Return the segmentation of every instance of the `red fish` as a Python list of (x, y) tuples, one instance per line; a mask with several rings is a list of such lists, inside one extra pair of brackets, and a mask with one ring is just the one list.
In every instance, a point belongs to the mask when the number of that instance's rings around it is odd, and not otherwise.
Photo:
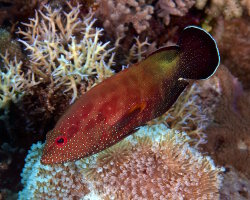
[(193, 26), (189, 26), (183, 30), (177, 45), (159, 49), (153, 53), (144, 60), (113, 76), (105, 80), (81, 96), (66, 112), (59, 120), (54, 129), (49, 132), (46, 137), (46, 143), (41, 160), (41, 164), (46, 164), (61, 163), (69, 161), (73, 161), (99, 152), (113, 145), (134, 132), (136, 128), (143, 125), (150, 120), (160, 116), (166, 112), (173, 104), (189, 83), (188, 79), (205, 79), (210, 77), (216, 70), (219, 65), (220, 60), (219, 53), (215, 40), (204, 30)]

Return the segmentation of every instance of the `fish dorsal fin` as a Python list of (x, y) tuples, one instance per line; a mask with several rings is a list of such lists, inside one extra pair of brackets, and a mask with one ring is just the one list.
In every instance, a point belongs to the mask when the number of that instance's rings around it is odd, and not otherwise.
[[(166, 53), (165, 54), (167, 57), (164, 58), (167, 59), (171, 61), (172, 60), (173, 60), (178, 53), (180, 49), (178, 45), (174, 45), (176, 46), (172, 46), (162, 47), (153, 52), (148, 55), (146, 59), (153, 56), (158, 55), (162, 53)], [(171, 54), (170, 52), (172, 51), (173, 53)]]

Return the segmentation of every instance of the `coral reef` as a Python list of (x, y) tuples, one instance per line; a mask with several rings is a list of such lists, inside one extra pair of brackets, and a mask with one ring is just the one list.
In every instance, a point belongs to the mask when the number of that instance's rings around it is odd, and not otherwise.
[[(93, 28), (94, 21), (91, 15), (88, 15), (83, 21), (78, 17), (80, 10), (80, 6), (72, 8), (70, 4), (68, 4), (72, 10), (68, 13), (63, 14), (61, 9), (56, 9), (52, 10), (50, 6), (45, 6), (45, 11), (36, 12), (35, 18), (31, 20), (29, 24), (24, 24), (27, 28), (26, 32), (19, 29), (18, 33), (24, 36), (24, 40), (18, 40), (26, 46), (26, 50), (29, 52), (30, 64), (30, 68), (37, 81), (42, 82), (50, 82), (51, 89), (57, 90), (61, 88), (64, 93), (70, 92), (73, 93), (71, 103), (74, 102), (78, 95), (77, 87), (80, 85), (82, 80), (88, 80), (89, 75), (97, 78), (96, 83), (113, 74), (110, 67), (113, 63), (113, 58), (114, 54), (111, 55), (112, 49), (107, 49), (108, 42), (103, 44), (99, 40), (102, 30)], [(82, 39), (77, 39), (78, 36)]]
[[(132, 30), (130, 24), (131, 24), (135, 31), (135, 34), (140, 34), (144, 31), (149, 31), (154, 26), (162, 26), (156, 21), (160, 21), (155, 17), (163, 18), (163, 20), (165, 25), (169, 25), (170, 21), (170, 16), (177, 16), (181, 17), (188, 13), (189, 9), (195, 4), (195, 0), (161, 0), (155, 1), (152, 5), (152, 0), (142, 0), (138, 1), (134, 0), (127, 1), (123, 0), (113, 1), (115, 0), (96, 0), (99, 5), (95, 15), (99, 20), (103, 22), (103, 26), (109, 35), (116, 36), (116, 38), (127, 36), (128, 32)], [(152, 30), (155, 31), (155, 29)]]
[[(206, 7), (206, 12), (210, 17), (214, 17), (215, 18), (221, 16), (219, 15), (223, 15), (227, 20), (234, 18), (241, 17), (243, 13), (244, 8), (248, 10), (248, 13), (250, 13), (250, 8), (249, 1), (245, 0), (212, 0), (209, 7)], [(199, 9), (204, 9), (208, 2), (207, 0), (197, 0), (196, 3), (196, 7)]]
[[(244, 0), (85, 0), (0, 0), (0, 158), (0, 199), (82, 199), (86, 200), (117, 199), (232, 199), (246, 200), (250, 198), (250, 138), (249, 134), (250, 82), (249, 38), (250, 32), (250, 0)], [(181, 30), (188, 25), (197, 25), (207, 29), (216, 39), (221, 55), (221, 60), (223, 64), (214, 76), (207, 80), (196, 82), (188, 87), (170, 110), (166, 114), (142, 127), (134, 134), (106, 150), (87, 158), (73, 162), (55, 165), (42, 165), (40, 161), (43, 145), (39, 140), (44, 140), (46, 132), (52, 128), (59, 117), (79, 96), (108, 77), (132, 64), (140, 61), (156, 49), (176, 42)], [(33, 144), (26, 158), (24, 167), (24, 158), (31, 144)], [(226, 167), (224, 171), (214, 165)]]
[(222, 94), (216, 110), (214, 113), (214, 119), (212, 123), (206, 128), (207, 140), (208, 141), (203, 147), (205, 152), (209, 152), (209, 154), (217, 164), (224, 166), (233, 166), (237, 170), (245, 174), (250, 179), (250, 168), (249, 170), (250, 160), (249, 154), (250, 146), (250, 125), (249, 117), (250, 97), (250, 92), (244, 92), (241, 85), (236, 78), (232, 76), (226, 67), (220, 66), (220, 69), (216, 73), (220, 80), (221, 84)]
[(10, 58), (12, 58), (16, 57), (19, 62), (23, 57), (22, 51), (20, 45), (16, 40), (12, 39), (11, 33), (7, 30), (2, 28), (0, 28), (0, 54), (5, 55), (6, 51), (8, 51)]
[(118, 1), (110, 0), (97, 0), (99, 7), (95, 14), (97, 18), (103, 21), (103, 25), (106, 31), (118, 37), (123, 37), (128, 29), (129, 24), (132, 23), (137, 33), (140, 33), (148, 28), (149, 24), (148, 20), (150, 19), (153, 12), (153, 6), (146, 3), (146, 0), (139, 0), (141, 1), (131, 0), (127, 1), (123, 0), (116, 0)]
[(169, 25), (170, 21), (170, 15), (177, 16), (184, 16), (195, 3), (195, 0), (169, 0), (159, 0), (156, 5), (156, 6), (159, 10), (158, 11), (158, 16), (163, 18), (164, 22), (165, 25)]
[(72, 199), (81, 197), (90, 192), (89, 191), (85, 184), (74, 163), (68, 163), (60, 165), (49, 166), (45, 166), (40, 164), (40, 160), (42, 152), (43, 145), (40, 143), (38, 143), (33, 145), (29, 151), (28, 155), (25, 160), (26, 164), (24, 169), (21, 175), (22, 177), (22, 183), (24, 187), (23, 191), (19, 193), (19, 199), (56, 199)]
[(246, 178), (247, 177), (243, 174), (238, 172), (232, 167), (226, 167), (226, 169), (223, 175), (223, 184), (220, 190), (220, 198), (223, 199), (231, 199), (244, 200), (248, 200), (250, 197), (250, 180)]
[(178, 99), (174, 105), (162, 116), (149, 122), (149, 125), (161, 123), (172, 129), (186, 132), (191, 139), (190, 144), (197, 148), (202, 144), (206, 143), (206, 137), (205, 130), (208, 125), (213, 121), (213, 113), (215, 110), (219, 100), (218, 98), (221, 94), (221, 90), (218, 78), (215, 76), (207, 80), (201, 81), (199, 83), (195, 83), (184, 91), (182, 95)]
[(223, 64), (230, 69), (233, 75), (237, 77), (242, 83), (244, 89), (250, 89), (250, 56), (249, 58), (250, 52), (250, 42), (249, 38), (250, 32), (250, 16), (245, 16), (239, 19), (233, 19), (229, 21), (226, 21), (221, 18), (217, 20), (217, 24), (213, 30), (215, 37), (218, 42)]
[(32, 11), (33, 13), (34, 8), (38, 7), (39, 4), (43, 4), (44, 1), (44, 3), (49, 0), (0, 0), (0, 17), (1, 15), (0, 21), (0, 25), (1, 25), (7, 22), (9, 23), (10, 22), (14, 25), (15, 23), (21, 19), (25, 19), (29, 17), (31, 14)]
[(0, 109), (4, 109), (8, 110), (9, 104), (11, 101), (15, 103), (19, 101), (24, 94), (27, 86), (27, 81), (24, 76), (24, 73), (21, 68), (22, 68), (22, 62), (20, 61), (18, 62), (16, 58), (12, 61), (9, 60), (8, 55), (8, 51), (4, 56), (0, 53), (0, 58), (2, 59), (3, 67), (0, 68), (0, 73), (1, 71), (0, 78)]
[[(113, 64), (114, 53), (108, 42), (103, 43), (100, 39), (103, 30), (94, 27), (95, 21), (90, 14), (81, 19), (79, 15), (80, 10), (80, 6), (74, 7), (67, 3), (69, 12), (64, 12), (63, 8), (53, 9), (49, 6), (45, 6), (42, 11), (36, 11), (35, 18), (31, 19), (29, 23), (24, 23), (26, 30), (20, 28), (18, 32), (23, 38), (19, 40), (26, 49), (28, 59), (20, 61), (9, 56), (2, 56), (4, 59), (1, 76), (1, 107), (4, 107), (11, 99), (15, 104), (11, 110), (10, 116), (15, 115), (15, 120), (11, 124), (10, 119), (5, 118), (4, 123), (4, 131), (7, 139), (11, 135), (17, 135), (16, 129), (18, 129), (18, 135), (28, 135), (42, 139), (53, 123), (65, 110), (69, 104), (74, 102), (78, 95), (85, 92), (93, 86), (114, 73), (111, 67)], [(22, 101), (17, 102), (22, 97)], [(21, 125), (26, 123), (26, 126)]]
[(126, 199), (139, 199), (146, 198), (150, 199), (154, 198), (161, 199), (171, 198), (176, 199), (186, 198), (217, 199), (221, 179), (219, 175), (221, 169), (215, 167), (208, 157), (204, 157), (192, 148), (186, 142), (189, 138), (184, 134), (169, 130), (163, 125), (157, 125), (150, 127), (142, 127), (135, 135), (131, 136), (110, 148), (100, 153), (73, 163), (69, 163), (47, 166), (41, 165), (40, 161), (43, 145), (39, 143), (33, 145), (26, 159), (26, 163), (22, 175), (22, 182), (25, 188), (19, 194), (19, 199), (48, 198), (72, 198), (77, 196), (83, 198), (86, 194), (90, 195), (90, 190), (95, 195), (99, 195), (101, 199), (105, 198)]
[[(10, 47), (7, 54), (3, 53), (0, 59), (1, 63), (0, 68), (1, 74), (0, 99), (1, 103), (0, 120), (0, 133), (1, 137), (0, 144), (7, 142), (13, 146), (26, 149), (33, 143), (39, 140), (43, 140), (48, 130), (52, 128), (55, 122), (68, 106), (79, 94), (84, 92), (113, 73), (111, 69), (114, 55), (113, 50), (106, 41), (102, 43), (101, 38), (103, 30), (94, 26), (95, 21), (90, 14), (83, 18), (80, 17), (80, 6), (74, 7), (67, 3), (67, 8), (58, 6), (54, 10), (49, 6), (45, 6), (42, 10), (36, 12), (35, 18), (31, 19), (28, 23), (24, 23), (19, 30), (20, 43), (19, 44), (22, 48), (26, 47), (27, 57), (15, 56), (15, 52), (11, 46), (13, 40), (7, 32), (3, 31), (4, 38), (8, 38), (9, 43), (3, 39), (1, 44)], [(12, 163), (5, 176), (9, 177), (13, 176), (19, 179), (19, 174), (24, 163), (24, 157), (25, 151), (16, 158), (15, 154), (10, 156), (16, 159), (16, 166)], [(11, 188), (17, 191), (16, 182), (11, 178), (6, 178), (5, 181), (1, 181), (1, 188)], [(16, 48), (17, 52), (19, 52), (19, 48)]]

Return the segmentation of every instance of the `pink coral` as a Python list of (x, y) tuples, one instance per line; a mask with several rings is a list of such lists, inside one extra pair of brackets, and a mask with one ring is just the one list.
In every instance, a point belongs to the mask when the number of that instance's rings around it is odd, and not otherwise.
[(156, 5), (157, 6), (159, 10), (158, 12), (158, 16), (163, 18), (164, 20), (165, 25), (168, 25), (170, 21), (170, 15), (180, 16), (184, 16), (188, 11), (195, 3), (195, 0), (159, 0)]
[(149, 27), (149, 23), (148, 20), (150, 19), (153, 12), (153, 7), (150, 5), (146, 4), (146, 0), (135, 1), (137, 0), (127, 0), (129, 1), (121, 0), (116, 0), (118, 1), (110, 0), (96, 0), (99, 4), (99, 8), (96, 13), (97, 18), (98, 18), (103, 21), (103, 25), (106, 31), (108, 32), (112, 32), (118, 36), (124, 36), (125, 32), (128, 28), (129, 24), (131, 23), (135, 29), (137, 33), (141, 33), (144, 30)]

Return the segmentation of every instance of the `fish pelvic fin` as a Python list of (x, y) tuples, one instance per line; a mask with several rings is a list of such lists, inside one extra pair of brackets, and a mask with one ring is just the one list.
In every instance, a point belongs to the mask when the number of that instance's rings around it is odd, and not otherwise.
[(180, 59), (179, 63), (180, 77), (186, 79), (206, 79), (213, 75), (216, 71), (220, 63), (220, 57), (218, 48), (216, 42), (210, 34), (201, 28), (194, 26), (187, 26), (183, 31), (177, 44), (180, 48)]

